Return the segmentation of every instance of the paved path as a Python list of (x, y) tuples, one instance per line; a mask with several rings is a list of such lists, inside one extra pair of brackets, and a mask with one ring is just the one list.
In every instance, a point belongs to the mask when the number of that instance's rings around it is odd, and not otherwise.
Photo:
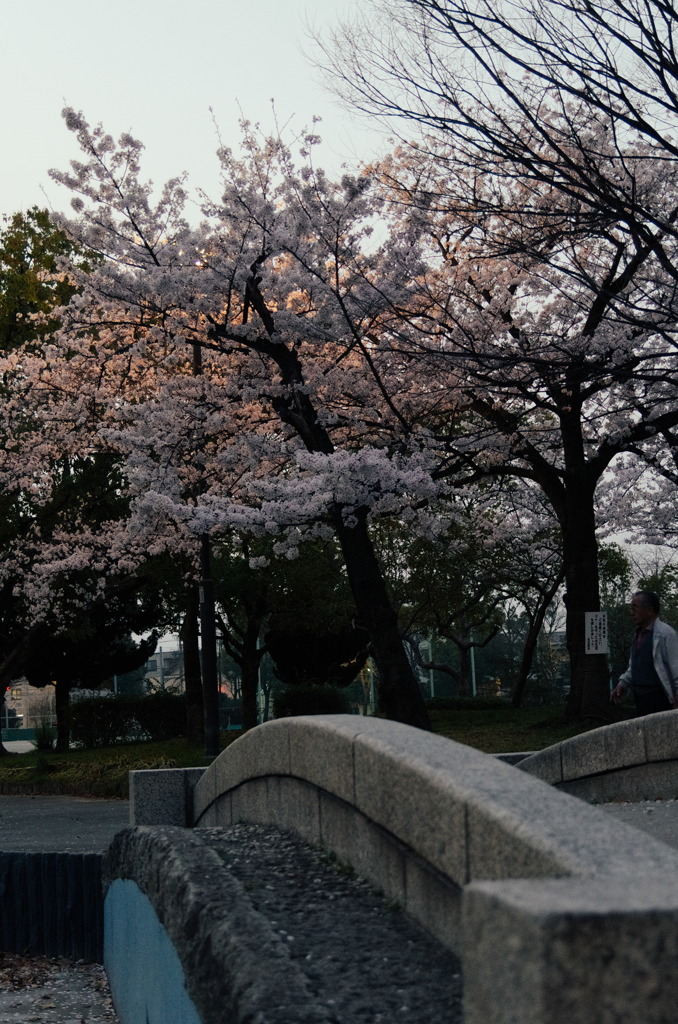
[(0, 796), (0, 852), (56, 852), (83, 853), (102, 852), (107, 848), (116, 833), (129, 824), (129, 802), (121, 800), (99, 800), (66, 796)]
[(3, 1024), (117, 1024), (117, 1017), (112, 1002), (104, 969), (99, 964), (72, 963), (66, 960), (0, 953), (0, 1019)]
[(12, 753), (28, 753), (36, 750), (34, 742), (23, 740), (21, 741), (3, 741), (4, 748)]
[(615, 803), (600, 805), (602, 809), (619, 820), (631, 825), (674, 847), (678, 848), (678, 799), (659, 801), (642, 801), (635, 803)]
[[(103, 852), (117, 832), (129, 824), (129, 802), (121, 800), (105, 800), (59, 796), (0, 796), (0, 852), (73, 852), (78, 853)], [(34, 744), (27, 741), (6, 741), (3, 745), (13, 753), (24, 753), (34, 749)]]

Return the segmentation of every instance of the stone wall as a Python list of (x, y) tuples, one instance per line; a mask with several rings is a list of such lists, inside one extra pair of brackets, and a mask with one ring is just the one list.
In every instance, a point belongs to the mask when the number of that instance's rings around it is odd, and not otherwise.
[[(178, 793), (193, 792), (190, 822), (203, 828), (225, 826), (240, 820), (281, 825), (330, 850), (392, 898), (464, 960), (465, 1024), (669, 1024), (678, 1020), (675, 992), (678, 985), (678, 893), (675, 888), (678, 852), (528, 774), (470, 748), (396, 723), (350, 716), (290, 718), (257, 728), (234, 743), (197, 780), (174, 776)], [(131, 789), (147, 796), (135, 800), (136, 821), (156, 820), (161, 813), (152, 800), (152, 773), (134, 773)], [(110, 892), (117, 878), (144, 879), (143, 858), (133, 856), (110, 866)], [(178, 956), (190, 978), (190, 933), (185, 923), (175, 929)], [(196, 920), (190, 899), (177, 904), (180, 918)]]
[(199, 831), (178, 828), (140, 827), (118, 833), (104, 860), (105, 906), (105, 966), (120, 1024), (250, 1024), (332, 1024), (332, 1015), (318, 1007), (309, 996), (305, 980), (266, 919), (254, 910), (243, 889)]
[(678, 720), (675, 711), (671, 710), (591, 730), (521, 759), (517, 766), (522, 770), (565, 792), (578, 796), (590, 803), (652, 799), (673, 799), (678, 797)]

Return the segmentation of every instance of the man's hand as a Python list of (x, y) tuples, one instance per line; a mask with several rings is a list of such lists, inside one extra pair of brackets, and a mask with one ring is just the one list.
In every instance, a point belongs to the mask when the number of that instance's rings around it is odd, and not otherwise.
[[(621, 688), (619, 684), (610, 692), (610, 701), (616, 704), (622, 701), (625, 693), (625, 690)], [(677, 697), (675, 702), (674, 700), (674, 707), (678, 706), (678, 699)]]

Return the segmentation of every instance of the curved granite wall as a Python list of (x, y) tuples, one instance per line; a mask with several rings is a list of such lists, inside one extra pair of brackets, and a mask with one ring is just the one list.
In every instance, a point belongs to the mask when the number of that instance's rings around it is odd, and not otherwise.
[(104, 962), (120, 1024), (332, 1024), (333, 1016), (315, 1002), (304, 976), (266, 918), (254, 910), (242, 886), (229, 871), (218, 850), (203, 833), (182, 828), (140, 827), (120, 831), (104, 857), (103, 873), (105, 886), (105, 929)]
[(434, 934), (461, 954), (464, 964), (465, 1024), (589, 1024), (594, 1018), (598, 1024), (662, 1024), (677, 1019), (672, 985), (678, 982), (678, 895), (672, 881), (678, 865), (678, 852), (514, 768), (460, 744), (392, 722), (348, 716), (285, 719), (265, 725), (240, 738), (207, 769), (194, 790), (193, 815), (198, 827), (227, 825), (235, 821), (269, 822), (293, 829), (309, 841), (322, 844), (387, 893)]
[(672, 710), (595, 729), (564, 741), (531, 755), (520, 761), (517, 767), (559, 789), (593, 803), (650, 799), (672, 799), (678, 797), (678, 713)]
[[(239, 985), (237, 976), (226, 978), (224, 966), (233, 962), (232, 944), (250, 925), (232, 918), (226, 871), (215, 891), (205, 884), (206, 872), (194, 861), (201, 837), (237, 821), (277, 824), (327, 848), (386, 893), (463, 958), (465, 1024), (668, 1024), (678, 1020), (675, 993), (678, 989), (678, 852), (533, 776), (460, 744), (391, 722), (347, 716), (286, 719), (261, 726), (236, 741), (199, 777), (170, 773), (134, 773), (131, 791), (148, 799), (157, 774), (162, 795), (148, 816), (157, 822), (167, 807), (193, 829), (140, 828), (118, 837), (107, 858), (106, 879), (114, 899), (118, 880), (130, 880), (147, 896), (177, 952), (189, 993), (204, 1024), (212, 1024), (215, 998), (198, 1003), (210, 984), (220, 986), (223, 1000)], [(618, 743), (588, 734), (597, 750)], [(639, 725), (629, 722), (628, 743), (637, 742)], [(137, 820), (143, 820), (143, 800), (132, 797)], [(264, 953), (256, 962), (263, 977), (268, 969)], [(210, 948), (208, 966), (194, 951)], [(661, 723), (649, 726), (657, 741), (660, 729)]]

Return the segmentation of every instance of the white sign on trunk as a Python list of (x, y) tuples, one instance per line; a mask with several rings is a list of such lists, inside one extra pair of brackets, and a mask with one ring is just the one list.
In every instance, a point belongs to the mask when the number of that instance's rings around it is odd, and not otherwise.
[(607, 612), (585, 612), (585, 650), (586, 654), (608, 654), (608, 633)]

